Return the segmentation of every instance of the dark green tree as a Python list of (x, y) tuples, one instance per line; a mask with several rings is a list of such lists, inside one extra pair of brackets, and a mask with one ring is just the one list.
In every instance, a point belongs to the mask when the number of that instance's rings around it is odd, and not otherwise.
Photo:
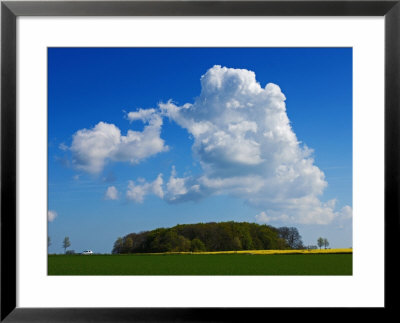
[(181, 235), (177, 235), (177, 239), (175, 247), (171, 250), (174, 251), (181, 252), (185, 252), (190, 251), (191, 247), (191, 241)]
[(302, 249), (303, 247), (302, 237), (300, 235), (297, 229), (293, 227), (282, 227), (278, 229), (279, 235), (279, 236), (285, 240), (287, 244), (290, 249)]
[(114, 244), (113, 248), (112, 253), (122, 253), (123, 249), (123, 241), (122, 237), (118, 237)]
[(123, 243), (123, 249), (124, 253), (131, 253), (133, 248), (133, 239), (131, 237), (127, 237), (127, 239), (126, 237)]
[(206, 251), (206, 249), (205, 245), (200, 239), (196, 238), (191, 241), (191, 251), (196, 252)]
[(233, 238), (233, 250), (242, 250), (242, 244), (240, 238), (236, 236), (236, 237)]

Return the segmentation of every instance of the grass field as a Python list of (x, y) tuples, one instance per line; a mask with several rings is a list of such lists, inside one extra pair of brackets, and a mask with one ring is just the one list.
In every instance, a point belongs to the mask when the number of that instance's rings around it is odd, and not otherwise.
[(48, 255), (48, 275), (55, 275), (352, 275), (352, 253), (321, 253), (259, 254), (246, 252), (248, 253), (222, 253), (212, 254), (208, 253), (198, 254), (141, 254), (119, 255), (93, 255), (89, 256), (73, 255)]

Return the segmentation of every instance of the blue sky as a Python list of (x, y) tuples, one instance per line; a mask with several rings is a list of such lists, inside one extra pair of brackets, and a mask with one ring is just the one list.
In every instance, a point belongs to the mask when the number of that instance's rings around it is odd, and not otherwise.
[(63, 253), (62, 241), (65, 236), (70, 236), (71, 249), (78, 252), (87, 249), (103, 253), (110, 252), (116, 238), (129, 233), (186, 223), (230, 221), (244, 221), (297, 227), (305, 244), (315, 244), (319, 236), (327, 237), (332, 247), (352, 247), (352, 48), (48, 48), (48, 202), (49, 206), (48, 231), (52, 243), (48, 252)]

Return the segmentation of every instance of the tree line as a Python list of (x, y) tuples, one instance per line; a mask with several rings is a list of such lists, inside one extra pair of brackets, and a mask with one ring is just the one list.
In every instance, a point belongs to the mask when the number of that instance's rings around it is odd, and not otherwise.
[(131, 233), (123, 237), (119, 237), (115, 242), (113, 248), (112, 253), (116, 254), (137, 253), (172, 252), (199, 251), (217, 251), (250, 250), (287, 249), (301, 249), (304, 247), (299, 233), (297, 229), (293, 227), (286, 227), (276, 228), (271, 226), (245, 222), (231, 222), (185, 224), (177, 225), (170, 228), (158, 228), (154, 230), (137, 233)]

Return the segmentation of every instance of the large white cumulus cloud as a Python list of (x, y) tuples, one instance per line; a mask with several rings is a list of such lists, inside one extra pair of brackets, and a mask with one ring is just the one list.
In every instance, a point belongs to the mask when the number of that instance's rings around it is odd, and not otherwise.
[(113, 124), (101, 122), (91, 129), (83, 129), (78, 131), (74, 134), (70, 149), (73, 157), (73, 163), (76, 168), (93, 174), (100, 173), (103, 169), (108, 160), (115, 161), (128, 162), (135, 164), (148, 157), (167, 150), (168, 148), (160, 137), (162, 123), (162, 118), (152, 110), (145, 113), (141, 110), (135, 114), (128, 115), (128, 119), (132, 121), (140, 119), (146, 124), (143, 131), (138, 131), (128, 130), (126, 136), (122, 135), (120, 129)]
[(341, 213), (335, 210), (335, 200), (322, 202), (319, 198), (327, 184), (324, 174), (314, 163), (311, 150), (299, 142), (291, 126), (286, 112), (285, 97), (278, 85), (270, 83), (263, 87), (258, 83), (254, 72), (246, 70), (214, 66), (201, 77), (202, 90), (199, 96), (194, 102), (178, 106), (171, 101), (159, 105), (161, 113), (169, 118), (188, 131), (194, 137), (193, 152), (194, 156), (201, 164), (204, 174), (196, 178), (176, 178), (173, 173), (173, 187), (177, 195), (168, 187), (165, 196), (174, 201), (193, 199), (210, 194), (228, 193), (243, 198), (251, 205), (263, 210), (257, 218), (261, 222), (282, 220), (297, 223), (329, 223)]

